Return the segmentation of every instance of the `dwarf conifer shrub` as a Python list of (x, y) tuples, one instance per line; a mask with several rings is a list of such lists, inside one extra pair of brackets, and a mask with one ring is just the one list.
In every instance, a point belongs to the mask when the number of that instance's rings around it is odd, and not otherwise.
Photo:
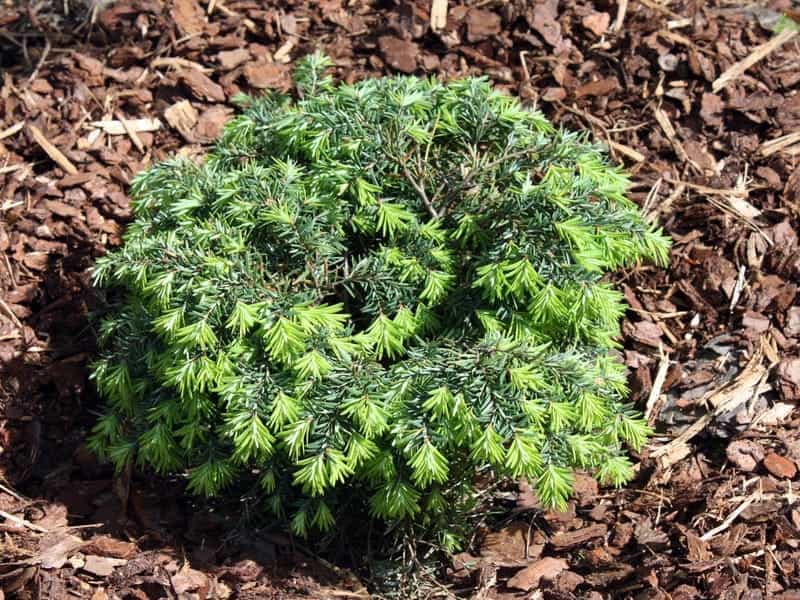
[(128, 229), (123, 247), (96, 262), (96, 284), (117, 290), (118, 304), (104, 319), (100, 330), (104, 351), (94, 368), (94, 378), (108, 405), (90, 440), (94, 449), (121, 468), (131, 462), (159, 473), (187, 473), (189, 490), (206, 496), (258, 482), (267, 508), (288, 518), (295, 532), (332, 528), (342, 507), (362, 503), (378, 518), (437, 527), (468, 505), (477, 471), (490, 471), (499, 477), (529, 478), (543, 504), (561, 507), (570, 493), (573, 468), (592, 469), (601, 480), (620, 485), (632, 476), (624, 445), (639, 449), (649, 429), (626, 402), (626, 372), (612, 353), (624, 308), (621, 295), (601, 280), (605, 272), (644, 258), (665, 264), (669, 245), (625, 196), (627, 179), (586, 136), (555, 129), (542, 115), (493, 90), (485, 79), (468, 79), (445, 84), (406, 76), (337, 85), (324, 74), (327, 59), (315, 54), (296, 68), (297, 101), (275, 93), (251, 101), (243, 114), (229, 123), (212, 153), (199, 165), (185, 159), (168, 160), (136, 176), (132, 189), (135, 222)]

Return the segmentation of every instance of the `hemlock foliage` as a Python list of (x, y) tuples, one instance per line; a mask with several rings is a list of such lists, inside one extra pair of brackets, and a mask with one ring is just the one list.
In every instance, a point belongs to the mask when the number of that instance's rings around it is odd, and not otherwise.
[(104, 348), (93, 375), (108, 405), (91, 438), (92, 448), (121, 468), (131, 461), (160, 473), (187, 472), (190, 491), (215, 496), (234, 484), (259, 482), (266, 508), (287, 519), (297, 534), (334, 528), (341, 507), (363, 501), (374, 516), (389, 522), (411, 522), (438, 532), (445, 547), (455, 547), (458, 538), (446, 527), (453, 512), (468, 510), (476, 472), (490, 470), (500, 477), (529, 478), (544, 505), (562, 507), (570, 493), (573, 468), (592, 469), (601, 480), (620, 485), (632, 476), (623, 445), (639, 449), (649, 429), (626, 402), (625, 368), (611, 355), (624, 309), (621, 295), (601, 280), (605, 272), (644, 259), (666, 264), (669, 241), (646, 223), (625, 194), (628, 180), (585, 135), (557, 130), (540, 114), (495, 91), (485, 79), (469, 79), (446, 84), (404, 76), (337, 86), (325, 73), (328, 59), (318, 54), (305, 59), (295, 72), (299, 101), (276, 94), (246, 100), (247, 110), (228, 124), (220, 141), (201, 166), (184, 159), (169, 160), (138, 174), (132, 187), (135, 217), (122, 248), (98, 260), (94, 273), (97, 285), (122, 291), (120, 304), (103, 319), (100, 335)]

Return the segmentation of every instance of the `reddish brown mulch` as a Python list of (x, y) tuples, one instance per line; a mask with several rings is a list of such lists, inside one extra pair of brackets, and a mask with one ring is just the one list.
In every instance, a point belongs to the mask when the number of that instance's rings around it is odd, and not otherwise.
[[(800, 458), (800, 242), (800, 35), (782, 34), (779, 45), (761, 47), (776, 35), (770, 30), (781, 13), (797, 16), (789, 0), (774, 0), (762, 6), (691, 0), (629, 2), (533, 0), (451, 2), (443, 29), (432, 31), (429, 0), (415, 2), (123, 0), (95, 13), (62, 15), (62, 2), (14, 8), (5, 0), (0, 16), (0, 375), (0, 595), (28, 598), (218, 598), (367, 597), (355, 576), (313, 557), (279, 535), (237, 529), (229, 510), (209, 511), (180, 496), (180, 483), (117, 477), (95, 462), (83, 444), (97, 402), (86, 372), (95, 344), (87, 315), (96, 304), (87, 272), (94, 258), (118, 244), (129, 213), (126, 189), (136, 171), (174, 153), (201, 154), (233, 112), (229, 101), (236, 92), (289, 87), (292, 61), (319, 47), (334, 58), (337, 77), (348, 80), (398, 71), (452, 77), (482, 73), (566, 127), (591, 130), (632, 173), (632, 197), (675, 238), (670, 269), (641, 268), (617, 275), (631, 308), (624, 323), (624, 358), (630, 369), (634, 398), (660, 433), (642, 456), (637, 480), (625, 491), (599, 490), (590, 478), (579, 478), (577, 495), (565, 514), (542, 514), (524, 485), (508, 518), (476, 537), (476, 547), (457, 557), (442, 584), (465, 598), (800, 598), (800, 507), (796, 496)], [(721, 74), (755, 52), (765, 56), (726, 82)]]

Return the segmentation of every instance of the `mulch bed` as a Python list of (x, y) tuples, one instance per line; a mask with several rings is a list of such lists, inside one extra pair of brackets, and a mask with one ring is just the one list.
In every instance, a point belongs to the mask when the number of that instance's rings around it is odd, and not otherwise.
[(319, 47), (335, 60), (337, 77), (348, 80), (397, 72), (453, 77), (483, 74), (567, 128), (591, 130), (632, 173), (632, 196), (675, 240), (669, 270), (641, 267), (615, 276), (630, 305), (623, 327), (624, 359), (629, 367), (634, 398), (659, 433), (642, 456), (636, 481), (624, 490), (599, 489), (589, 477), (578, 477), (576, 496), (565, 513), (544, 513), (523, 484), (507, 517), (477, 533), (475, 547), (456, 557), (441, 582), (459, 596), (478, 598), (800, 598), (800, 477), (800, 241), (800, 33), (771, 31), (780, 16), (798, 17), (789, 0), (773, 0), (762, 6), (720, 1), (490, 0), (451, 2), (445, 20), (428, 2), (198, 0), (122, 0), (88, 13), (82, 4), (64, 16), (62, 2), (17, 7), (4, 0), (0, 14), (0, 462), (0, 598), (219, 598), (368, 597), (354, 574), (325, 562), (279, 534), (237, 528), (236, 510), (196, 506), (181, 494), (181, 483), (114, 474), (94, 460), (83, 443), (98, 403), (86, 370), (95, 346), (89, 312), (97, 305), (88, 270), (97, 256), (118, 245), (130, 214), (126, 191), (136, 171), (172, 154), (201, 155), (233, 113), (232, 96), (274, 88), (290, 90), (292, 61)]

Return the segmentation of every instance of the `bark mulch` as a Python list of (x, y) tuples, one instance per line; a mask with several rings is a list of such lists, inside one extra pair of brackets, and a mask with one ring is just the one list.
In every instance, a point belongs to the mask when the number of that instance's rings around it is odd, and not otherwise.
[(456, 557), (432, 594), (479, 598), (800, 598), (800, 411), (800, 58), (797, 7), (787, 0), (751, 4), (721, 0), (542, 0), (392, 1), (354, 0), (123, 0), (111, 3), (16, 3), (0, 0), (0, 528), (0, 598), (367, 598), (366, 587), (352, 572), (327, 563), (279, 533), (244, 528), (237, 507), (196, 505), (182, 494), (181, 481), (156, 481), (134, 473), (117, 476), (96, 462), (83, 444), (98, 401), (86, 371), (95, 346), (88, 314), (97, 303), (87, 273), (94, 259), (119, 244), (130, 215), (126, 190), (136, 171), (172, 154), (201, 155), (234, 112), (230, 100), (237, 93), (289, 87), (292, 61), (319, 47), (335, 60), (337, 77), (348, 80), (396, 72), (456, 76), (483, 74), (567, 128), (591, 130), (632, 173), (632, 196), (675, 240), (669, 270), (642, 267), (614, 276), (629, 302), (621, 351), (629, 368), (634, 399), (659, 433), (641, 456), (636, 479), (626, 490), (599, 489), (590, 477), (578, 477), (576, 495), (565, 513), (543, 513), (525, 484), (509, 498), (516, 508), (476, 533), (474, 547)]

